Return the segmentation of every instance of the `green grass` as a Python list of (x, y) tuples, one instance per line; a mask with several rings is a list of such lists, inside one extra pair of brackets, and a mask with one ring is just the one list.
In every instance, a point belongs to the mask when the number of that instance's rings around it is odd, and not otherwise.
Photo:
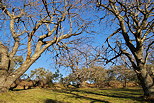
[(94, 88), (89, 88), (71, 89), (61, 89), (63, 90), (57, 89), (52, 89), (54, 90), (48, 89), (40, 89), (36, 88), (38, 89), (34, 89), (15, 91), (10, 91), (6, 93), (0, 93), (0, 103), (149, 103), (142, 100), (144, 99), (142, 97), (141, 99), (142, 93), (141, 89), (136, 88), (122, 89), (102, 89), (102, 90)]

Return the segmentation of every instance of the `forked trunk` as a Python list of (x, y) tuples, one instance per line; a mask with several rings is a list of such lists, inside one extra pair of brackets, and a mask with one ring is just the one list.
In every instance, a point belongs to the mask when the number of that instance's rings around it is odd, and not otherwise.
[(0, 80), (0, 92), (7, 92), (10, 88), (14, 81), (12, 79), (14, 78), (10, 79), (9, 77), (3, 77), (5, 76), (2, 77), (1, 75)]
[(153, 79), (147, 71), (147, 69), (143, 67), (142, 68), (141, 70), (138, 74), (137, 72), (137, 76), (139, 80), (143, 90), (145, 98), (147, 99), (154, 100), (154, 83)]
[(22, 80), (18, 79), (14, 82), (13, 83), (9, 89), (9, 90), (13, 91), (19, 84), (21, 81)]

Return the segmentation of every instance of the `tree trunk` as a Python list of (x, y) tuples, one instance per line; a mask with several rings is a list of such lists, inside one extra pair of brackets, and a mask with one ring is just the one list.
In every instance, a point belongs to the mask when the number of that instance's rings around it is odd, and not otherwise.
[(127, 86), (127, 80), (125, 76), (124, 78), (124, 82), (123, 80), (124, 84), (123, 82), (123, 88), (126, 88)]
[(149, 74), (147, 71), (148, 70), (144, 67), (140, 67), (142, 68), (140, 72), (137, 72), (137, 76), (140, 82), (140, 84), (142, 87), (144, 94), (145, 98), (148, 99), (154, 100), (154, 84), (153, 79)]
[[(19, 76), (22, 76), (34, 62), (40, 57), (41, 53), (40, 51), (40, 53), (36, 53), (32, 56), (30, 60), (28, 59), (17, 69), (13, 72), (9, 73), (8, 70), (9, 70), (9, 66), (5, 66), (5, 67), (2, 65), (4, 68), (5, 69), (1, 68), (3, 69), (0, 68), (0, 92), (3, 92), (8, 91), (12, 84), (19, 78), (21, 77)], [(8, 65), (9, 65), (9, 63), (5, 64)]]
[(11, 85), (12, 86), (8, 89), (12, 91), (19, 85), (19, 84), (21, 81), (19, 78)]
[(0, 79), (0, 92), (7, 92), (10, 88), (14, 81), (13, 82), (10, 78), (3, 76), (1, 76)]
[(3, 92), (7, 91), (13, 82), (11, 82), (9, 78), (7, 77), (9, 77), (9, 73), (8, 73), (10, 66), (10, 60), (8, 54), (8, 48), (6, 47), (0, 42), (0, 53), (1, 57), (0, 60), (1, 58), (0, 63), (0, 92)]
[(4, 92), (8, 91), (11, 87), (12, 84), (19, 78), (20, 78), (20, 76), (24, 74), (26, 71), (31, 65), (31, 64), (37, 60), (37, 58), (35, 58), (35, 59), (30, 61), (29, 63), (29, 61), (25, 61), (21, 66), (22, 67), (20, 67), (15, 71), (11, 73), (8, 73), (6, 68), (6, 70), (0, 70), (0, 92)]

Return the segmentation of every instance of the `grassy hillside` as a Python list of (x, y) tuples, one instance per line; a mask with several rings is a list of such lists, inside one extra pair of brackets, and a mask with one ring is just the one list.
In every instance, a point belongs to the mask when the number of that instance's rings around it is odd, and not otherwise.
[(12, 91), (5, 93), (1, 93), (0, 96), (0, 103), (148, 103), (142, 100), (144, 99), (140, 98), (140, 97), (142, 94), (141, 90), (133, 88), (134, 89), (101, 89), (103, 90), (92, 88), (73, 89), (62, 89), (64, 90), (58, 89), (53, 89), (55, 90), (47, 89), (38, 89), (39, 88), (35, 89), (23, 90)]

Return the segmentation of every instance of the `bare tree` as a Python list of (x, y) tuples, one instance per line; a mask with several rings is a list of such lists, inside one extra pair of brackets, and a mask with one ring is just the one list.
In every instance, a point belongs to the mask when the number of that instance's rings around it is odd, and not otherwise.
[(50, 71), (44, 68), (38, 68), (36, 69), (31, 71), (30, 76), (29, 78), (34, 80), (36, 82), (35, 86), (41, 87), (44, 88), (53, 86), (53, 79), (55, 78), (53, 73)]
[(94, 67), (86, 68), (82, 68), (75, 71), (69, 75), (65, 78), (64, 79), (65, 81), (63, 82), (67, 84), (67, 86), (70, 82), (74, 83), (72, 84), (78, 88), (80, 87), (84, 87), (87, 85), (85, 85), (87, 81), (89, 82), (93, 82), (97, 87), (101, 87), (105, 86), (103, 84), (107, 77), (107, 69), (106, 71), (103, 67), (97, 66), (92, 66)]
[[(89, 68), (93, 66), (101, 66), (103, 61), (102, 62), (102, 57), (101, 55), (103, 54), (102, 51), (98, 50), (100, 49), (96, 47), (92, 47), (94, 46), (88, 44), (89, 42), (89, 41), (85, 43), (85, 39), (81, 38), (84, 40), (84, 42), (81, 43), (80, 44), (78, 40), (77, 43), (72, 47), (66, 47), (61, 54), (61, 55), (58, 56), (56, 63), (57, 65), (65, 67), (70, 68), (72, 72), (74, 72), (79, 69), (84, 68)], [(100, 62), (102, 63), (99, 63)]]
[(74, 86), (78, 87), (82, 86), (82, 83), (85, 82), (85, 78), (87, 78), (86, 75), (82, 75), (85, 74), (84, 70), (81, 68), (86, 68), (94, 66), (97, 63), (95, 63), (97, 59), (95, 58), (97, 58), (94, 53), (94, 51), (92, 47), (87, 45), (89, 42), (90, 41), (86, 40), (88, 38), (80, 38), (76, 41), (77, 42), (72, 44), (74, 44), (73, 47), (67, 47), (67, 46), (62, 50), (63, 52), (57, 57), (56, 64), (60, 67), (64, 67), (71, 71), (71, 73), (68, 78), (67, 76), (64, 80), (66, 84), (69, 84), (71, 82), (75, 83), (74, 84)]
[[(2, 27), (0, 35), (1, 35), (0, 40), (1, 40), (0, 45), (0, 54), (1, 58), (0, 63), (0, 92), (8, 90), (13, 82), (27, 71), (30, 66), (40, 57), (42, 53), (48, 49), (54, 50), (52, 49), (53, 45), (58, 45), (65, 44), (66, 39), (81, 34), (87, 27), (89, 23), (90, 22), (87, 22), (81, 17), (78, 8), (82, 9), (82, 4), (78, 4), (81, 3), (77, 1), (65, 0), (56, 0), (58, 1), (52, 0), (41, 0), (43, 1), (37, 0), (20, 0), (16, 1), (4, 0), (0, 0), (0, 14), (1, 18), (0, 21), (4, 26)], [(10, 65), (13, 60), (14, 57), (23, 54), (24, 61), (23, 62), (15, 71), (9, 73), (10, 69)]]
[(136, 80), (136, 76), (134, 72), (132, 72), (134, 71), (130, 69), (125, 65), (118, 65), (113, 67), (112, 67), (111, 71), (113, 71), (116, 75), (116, 79), (122, 82), (123, 84), (123, 88), (126, 88), (127, 87), (127, 83), (131, 81), (135, 81)]
[[(98, 6), (100, 10), (105, 10), (108, 15), (109, 19), (112, 20), (112, 25), (114, 25), (114, 33), (110, 34), (106, 41), (108, 45), (108, 49), (107, 49), (110, 56), (108, 57), (108, 61), (106, 62), (110, 62), (123, 55), (125, 55), (129, 60), (133, 68), (136, 73), (139, 80), (143, 89), (145, 97), (150, 97), (150, 98), (154, 96), (154, 83), (153, 79), (149, 74), (147, 71), (146, 66), (147, 60), (154, 43), (153, 38), (154, 37), (153, 32), (154, 21), (153, 16), (153, 9), (154, 11), (153, 4), (153, 0), (109, 0), (105, 1), (101, 0), (97, 0), (97, 8)], [(116, 54), (113, 56), (112, 52)], [(113, 58), (110, 58), (112, 54)], [(109, 41), (112, 40), (112, 43)], [(105, 14), (104, 19), (106, 15)]]

